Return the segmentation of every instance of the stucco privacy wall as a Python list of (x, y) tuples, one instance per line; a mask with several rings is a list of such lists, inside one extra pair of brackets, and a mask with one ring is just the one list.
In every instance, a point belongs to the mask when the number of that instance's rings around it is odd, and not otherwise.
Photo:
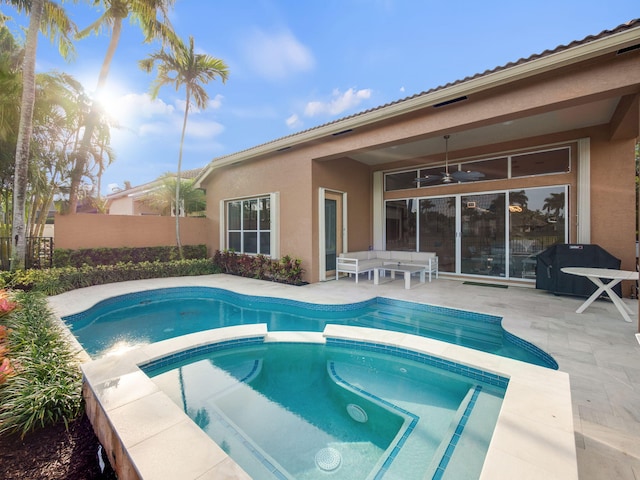
[[(123, 247), (137, 247), (168, 246), (176, 244), (175, 217), (87, 214), (55, 215), (55, 247), (65, 249), (95, 248), (108, 247), (114, 248)], [(188, 217), (180, 219), (180, 233), (182, 245), (189, 245), (210, 244), (211, 230), (211, 220), (204, 218), (195, 218)]]

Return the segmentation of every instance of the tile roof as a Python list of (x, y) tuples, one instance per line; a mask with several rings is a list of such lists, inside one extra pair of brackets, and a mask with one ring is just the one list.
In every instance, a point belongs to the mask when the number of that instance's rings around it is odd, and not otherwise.
[[(127, 189), (123, 189), (105, 196), (111, 199), (133, 193), (143, 191), (146, 189), (153, 187), (167, 177), (175, 177), (177, 172), (170, 172), (165, 174), (164, 174), (154, 180), (143, 184), (137, 185)], [(192, 169), (181, 171), (181, 180), (193, 180), (204, 170), (204, 166)]]
[(347, 116), (282, 137), (266, 142), (261, 145), (253, 146), (249, 148), (213, 159), (209, 165), (218, 160), (223, 159), (232, 155), (236, 155), (253, 150), (261, 146), (267, 145), (300, 135), (354, 118), (367, 114), (371, 112), (377, 111), (442, 90), (474, 80), (492, 74), (545, 57), (596, 41), (628, 30), (640, 27), (640, 18), (637, 18), (616, 27), (612, 29), (606, 30), (594, 35), (590, 35), (580, 40), (573, 41), (566, 45), (560, 45), (552, 49), (547, 49), (541, 53), (533, 54), (528, 57), (496, 67), (474, 75), (458, 80), (406, 97)]

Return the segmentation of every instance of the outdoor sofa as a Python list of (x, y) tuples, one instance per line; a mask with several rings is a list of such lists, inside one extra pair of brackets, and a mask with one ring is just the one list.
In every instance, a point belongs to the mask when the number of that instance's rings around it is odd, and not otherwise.
[(345, 273), (351, 275), (355, 275), (355, 281), (358, 282), (358, 276), (363, 273), (367, 273), (370, 281), (372, 272), (376, 269), (382, 268), (386, 265), (396, 264), (400, 265), (424, 267), (431, 283), (433, 273), (438, 279), (438, 258), (434, 252), (427, 252), (395, 251), (370, 250), (366, 251), (361, 251), (341, 253), (337, 259), (336, 270), (336, 281), (339, 277), (340, 273)]

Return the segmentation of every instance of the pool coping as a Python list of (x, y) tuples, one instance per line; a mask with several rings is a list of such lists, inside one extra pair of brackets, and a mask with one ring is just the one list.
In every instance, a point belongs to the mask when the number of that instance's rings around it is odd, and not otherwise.
[(265, 325), (242, 325), (199, 332), (143, 346), (119, 355), (108, 356), (82, 364), (87, 414), (120, 479), (247, 479), (251, 478), (172, 401), (151, 380), (139, 366), (201, 346), (205, 347), (215, 343), (261, 337), (268, 341), (324, 342), (327, 338), (349, 341), (365, 342), (403, 348), (508, 378), (509, 382), (495, 429), (484, 463), (480, 479), (500, 480), (513, 478), (514, 472), (526, 472), (529, 478), (577, 480), (578, 474), (569, 378), (568, 373), (537, 366), (431, 339), (412, 335), (369, 328), (328, 325), (323, 333), (303, 332), (268, 332)]

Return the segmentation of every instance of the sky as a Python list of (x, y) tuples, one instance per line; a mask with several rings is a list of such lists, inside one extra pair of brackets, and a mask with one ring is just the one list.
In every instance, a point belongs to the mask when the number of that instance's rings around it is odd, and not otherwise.
[[(225, 84), (218, 79), (205, 85), (210, 100), (207, 109), (191, 111), (188, 118), (182, 170), (206, 167), (212, 160), (423, 92), (607, 30), (640, 17), (639, 0), (482, 0), (216, 0), (176, 0), (170, 19), (175, 31), (186, 41), (193, 36), (196, 50), (226, 62), (229, 77)], [(186, 93), (165, 85), (155, 100), (148, 94), (156, 73), (147, 74), (138, 67), (138, 61), (158, 50), (158, 44), (145, 44), (139, 28), (126, 20), (112, 65), (103, 99), (120, 126), (112, 131), (112, 145), (117, 157), (103, 175), (101, 194), (105, 195), (128, 181), (134, 186), (150, 182), (168, 172), (176, 172)], [(106, 32), (77, 41), (75, 60), (65, 61), (47, 38), (39, 37), (36, 68), (38, 72), (64, 71), (82, 82), (87, 92), (94, 92), (109, 38)], [(103, 10), (86, 3), (63, 3), (70, 18), (82, 29), (97, 19)], [(0, 2), (0, 12), (13, 18), (6, 25), (22, 39), (28, 21)]]

